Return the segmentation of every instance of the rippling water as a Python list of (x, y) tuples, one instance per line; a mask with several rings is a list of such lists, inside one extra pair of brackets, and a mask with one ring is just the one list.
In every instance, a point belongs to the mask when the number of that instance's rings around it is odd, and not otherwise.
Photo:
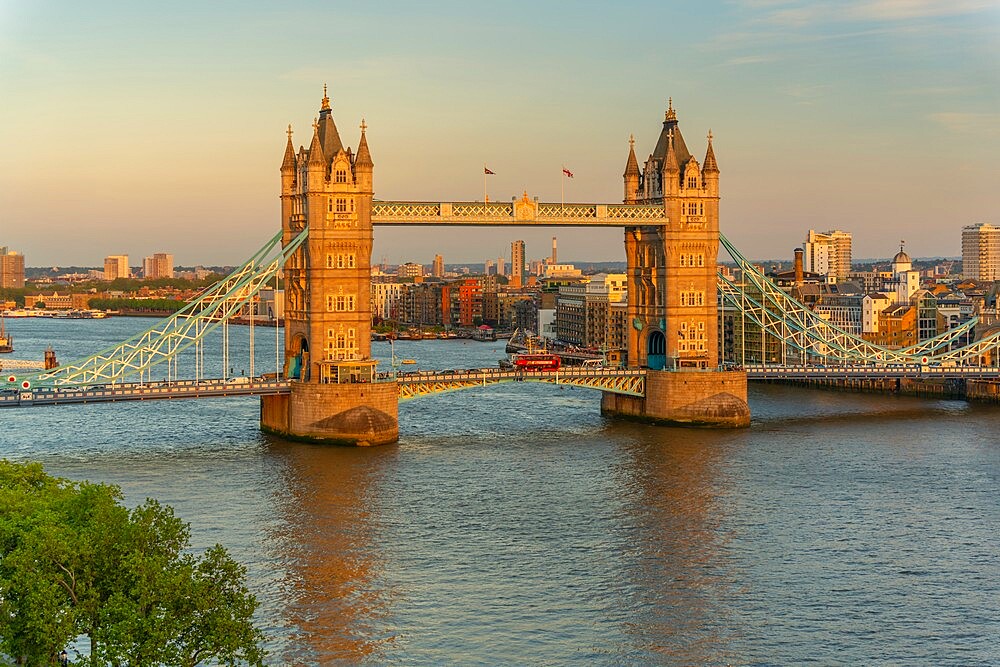
[[(259, 434), (257, 400), (239, 399), (136, 403), (0, 411), (0, 457), (42, 461), (53, 475), (120, 484), (131, 505), (150, 495), (172, 505), (190, 525), (198, 548), (220, 541), (250, 568), (250, 585), (263, 604), (259, 615), (274, 665), (379, 664), (578, 664), (759, 665), (781, 664), (1000, 665), (1000, 408), (959, 402), (823, 392), (774, 386), (751, 386), (752, 428), (723, 432), (657, 428), (602, 419), (597, 392), (518, 383), (426, 398), (400, 405), (401, 443), (376, 449), (333, 448), (291, 443)], [(50, 342), (63, 360), (104, 347), (151, 322), (118, 318), (101, 321), (7, 321), (22, 358), (37, 358)], [(502, 344), (459, 341), (397, 343), (396, 353), (428, 368), (492, 366), (502, 354)], [(274, 369), (274, 332), (257, 329), (257, 373)], [(233, 339), (245, 350), (247, 329), (233, 329)], [(231, 360), (236, 373), (247, 367), (244, 355)], [(376, 353), (389, 357), (388, 344), (374, 343)]]

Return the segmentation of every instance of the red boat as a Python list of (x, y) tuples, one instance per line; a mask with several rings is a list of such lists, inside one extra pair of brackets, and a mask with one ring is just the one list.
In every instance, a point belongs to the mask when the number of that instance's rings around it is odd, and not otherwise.
[(521, 370), (532, 371), (547, 371), (558, 370), (561, 364), (561, 360), (559, 356), (555, 354), (541, 353), (524, 353), (512, 355), (512, 360), (514, 367)]

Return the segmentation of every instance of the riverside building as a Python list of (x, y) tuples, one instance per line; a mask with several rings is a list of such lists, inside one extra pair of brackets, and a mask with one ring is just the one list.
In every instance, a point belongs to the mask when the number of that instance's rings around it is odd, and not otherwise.
[(963, 277), (977, 280), (992, 281), (1000, 280), (1000, 228), (985, 222), (982, 222), (963, 227), (962, 234), (962, 245)]

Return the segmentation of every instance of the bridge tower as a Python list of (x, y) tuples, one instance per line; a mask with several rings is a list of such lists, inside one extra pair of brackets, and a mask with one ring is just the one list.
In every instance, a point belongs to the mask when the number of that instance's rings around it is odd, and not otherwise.
[(632, 138), (624, 176), (624, 203), (664, 206), (667, 221), (665, 225), (625, 227), (625, 240), (629, 294), (628, 315), (630, 322), (628, 346), (628, 366), (649, 368), (645, 399), (605, 393), (601, 409), (608, 414), (672, 423), (711, 426), (745, 426), (749, 424), (745, 373), (725, 372), (718, 367), (717, 258), (719, 243), (719, 172), (710, 131), (705, 159), (701, 165), (686, 147), (671, 100), (656, 144), (640, 172)]
[(261, 429), (286, 437), (343, 444), (376, 445), (398, 440), (398, 391), (395, 381), (377, 381), (376, 362), (370, 357), (370, 284), (372, 240), (371, 206), (373, 195), (373, 163), (368, 147), (364, 120), (356, 154), (342, 143), (324, 85), (324, 96), (309, 148), (293, 149), (291, 126), (280, 171), (283, 243), (287, 244), (308, 226), (307, 240), (291, 257), (285, 266), (285, 350), (284, 375), (291, 380), (291, 395), (262, 397)]

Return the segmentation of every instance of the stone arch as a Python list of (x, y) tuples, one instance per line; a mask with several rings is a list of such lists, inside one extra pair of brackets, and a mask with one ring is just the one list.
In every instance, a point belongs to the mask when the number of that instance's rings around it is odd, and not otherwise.
[(666, 341), (664, 333), (658, 329), (654, 329), (648, 334), (646, 344), (647, 356), (647, 367), (654, 370), (662, 370), (666, 364)]
[(291, 348), (291, 354), (288, 360), (288, 367), (286, 371), (286, 376), (291, 379), (308, 380), (309, 374), (309, 344), (307, 338), (301, 334), (297, 334), (293, 340)]

